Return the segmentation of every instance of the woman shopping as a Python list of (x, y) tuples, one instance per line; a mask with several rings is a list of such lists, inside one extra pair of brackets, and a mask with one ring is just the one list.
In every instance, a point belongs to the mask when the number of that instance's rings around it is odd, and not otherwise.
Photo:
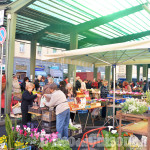
[(65, 95), (61, 90), (57, 90), (57, 85), (54, 83), (53, 83), (49, 86), (50, 92), (52, 94), (45, 94), (43, 95), (47, 98), (51, 98), (50, 99), (49, 103), (47, 100), (46, 105), (46, 106), (51, 107), (55, 107), (56, 109), (56, 127), (57, 131), (59, 134), (59, 138), (66, 137), (64, 138), (68, 138), (68, 130), (70, 115), (70, 108), (69, 108), (67, 100)]
[(31, 114), (28, 113), (28, 107), (33, 105), (34, 98), (35, 100), (37, 97), (41, 97), (41, 95), (39, 94), (33, 95), (32, 91), (34, 88), (34, 84), (29, 82), (27, 83), (26, 84), (26, 89), (22, 95), (21, 112), (22, 110), (22, 125), (25, 125), (29, 122), (31, 122)]

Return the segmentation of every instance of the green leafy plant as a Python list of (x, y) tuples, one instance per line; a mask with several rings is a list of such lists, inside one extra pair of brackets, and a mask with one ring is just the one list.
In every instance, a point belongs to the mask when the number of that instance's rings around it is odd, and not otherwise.
[(59, 140), (61, 139), (54, 141), (56, 142), (46, 143), (48, 144), (41, 148), (44, 150), (73, 150), (70, 148), (69, 141), (65, 140)]
[(148, 91), (146, 91), (146, 101), (148, 104), (149, 106), (150, 104), (150, 92)]
[(7, 145), (8, 149), (13, 149), (14, 147), (15, 140), (14, 131), (12, 129), (12, 122), (9, 117), (7, 113), (6, 115), (5, 120), (5, 125), (7, 136)]

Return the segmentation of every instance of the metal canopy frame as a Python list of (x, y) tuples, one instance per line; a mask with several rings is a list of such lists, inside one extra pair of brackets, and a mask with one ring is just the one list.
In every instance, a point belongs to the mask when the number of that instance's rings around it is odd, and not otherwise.
[[(134, 1), (126, 0), (121, 1), (117, 0), (108, 1), (110, 0), (103, 1), (93, 0), (92, 2), (89, 0), (82, 1), (78, 0), (17, 0), (12, 0), (12, 3), (0, 6), (0, 9), (6, 9), (6, 14), (11, 13), (18, 13), (17, 17), (16, 36), (17, 39), (27, 40), (36, 39), (41, 45), (61, 47), (69, 50), (70, 36), (70, 32), (75, 31), (77, 32), (79, 37), (78, 40), (79, 43), (78, 46), (80, 48), (101, 45), (123, 42), (133, 40), (143, 40), (149, 38), (150, 30), (150, 23), (149, 14), (143, 9), (143, 5), (146, 5), (147, 1), (145, 0), (132, 0)], [(4, 26), (6, 26), (7, 21), (5, 18), (5, 22)], [(56, 34), (59, 36), (54, 36)]]

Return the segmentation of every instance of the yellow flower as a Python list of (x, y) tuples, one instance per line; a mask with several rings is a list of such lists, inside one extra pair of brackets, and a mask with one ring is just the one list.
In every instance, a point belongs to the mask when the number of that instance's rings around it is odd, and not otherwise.
[(25, 145), (28, 145), (28, 142), (26, 142)]

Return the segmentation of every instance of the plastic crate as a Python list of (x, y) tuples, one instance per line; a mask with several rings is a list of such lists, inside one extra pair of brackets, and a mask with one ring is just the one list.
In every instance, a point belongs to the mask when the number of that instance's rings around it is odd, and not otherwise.
[(88, 110), (78, 110), (78, 113), (81, 114), (88, 113)]
[(123, 99), (119, 99), (114, 101), (116, 102), (114, 103), (120, 103), (118, 104), (123, 103), (126, 101)]
[(56, 128), (56, 121), (49, 122), (43, 121), (41, 122), (43, 123), (41, 123), (43, 127), (51, 127), (55, 126)]
[(132, 96), (128, 95), (123, 95), (123, 98), (132, 98)]

